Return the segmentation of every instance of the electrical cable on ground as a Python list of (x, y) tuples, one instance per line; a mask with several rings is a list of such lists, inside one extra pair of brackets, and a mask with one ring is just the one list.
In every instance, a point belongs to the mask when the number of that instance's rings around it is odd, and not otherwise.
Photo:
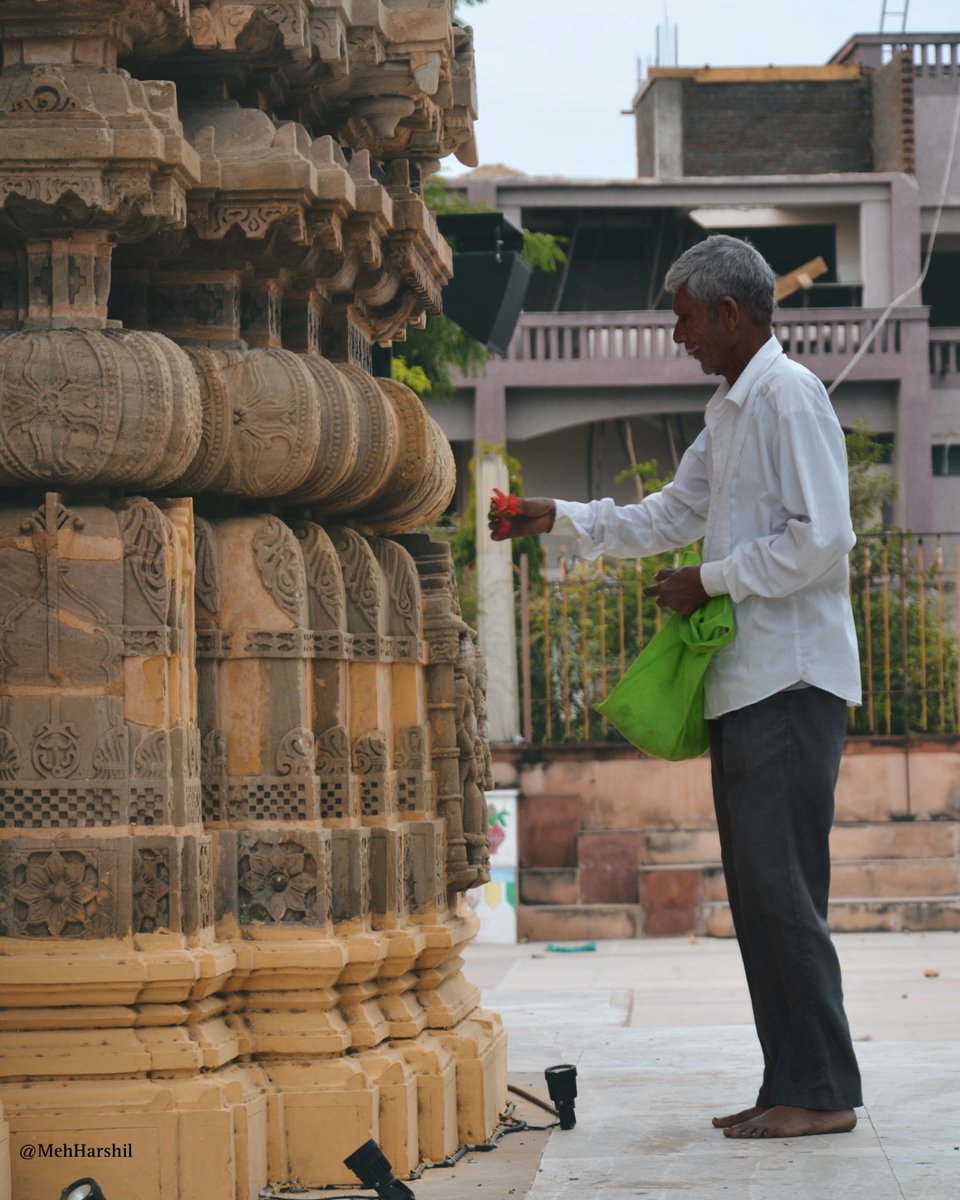
[[(415, 1181), (421, 1178), (426, 1170), (432, 1169), (451, 1168), (457, 1165), (466, 1154), (476, 1152), (488, 1152), (497, 1148), (500, 1140), (510, 1134), (532, 1131), (546, 1131), (559, 1127), (559, 1121), (544, 1125), (533, 1125), (512, 1115), (516, 1106), (512, 1104), (500, 1115), (499, 1123), (487, 1143), (467, 1143), (459, 1147), (455, 1153), (435, 1162), (422, 1164), (405, 1178), (409, 1181)], [(305, 1188), (296, 1183), (262, 1189), (258, 1200), (291, 1200), (299, 1194), (323, 1192), (326, 1200), (372, 1200), (370, 1193), (338, 1193), (334, 1187)], [(513, 1085), (508, 1085), (508, 1090), (516, 1093), (556, 1115), (556, 1109), (535, 1095)]]
[(914, 293), (921, 288), (928, 272), (945, 202), (954, 160), (960, 128), (960, 91), (958, 91), (952, 130), (939, 199), (930, 233), (925, 260), (917, 281), (890, 302), (856, 352), (827, 390), (830, 396), (836, 389), (847, 377), (872, 344), (893, 310)]

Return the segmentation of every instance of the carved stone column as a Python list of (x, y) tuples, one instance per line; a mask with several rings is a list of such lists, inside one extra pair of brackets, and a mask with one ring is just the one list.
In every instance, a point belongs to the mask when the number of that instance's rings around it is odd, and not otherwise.
[[(448, 552), (427, 539), (394, 537), (437, 519), (453, 494), (453, 454), (411, 391), (366, 371), (373, 343), (387, 344), (438, 305), (453, 259), (420, 195), (422, 172), (448, 151), (471, 159), (474, 107), (469, 32), (453, 30), (447, 0), (362, 5), (270, 0), (6, 0), (0, 19), (0, 952), (0, 1104), (0, 1200), (56, 1194), (73, 1178), (93, 1172), (106, 1195), (159, 1200), (255, 1200), (268, 1181), (355, 1184), (343, 1158), (375, 1135), (399, 1174), (490, 1135), (505, 1097), (505, 1036), (462, 973), (460, 950), (477, 928), (460, 894), (484, 877), (482, 699), (472, 636), (459, 618)], [(119, 1148), (92, 1164), (18, 1155), (23, 1142)]]

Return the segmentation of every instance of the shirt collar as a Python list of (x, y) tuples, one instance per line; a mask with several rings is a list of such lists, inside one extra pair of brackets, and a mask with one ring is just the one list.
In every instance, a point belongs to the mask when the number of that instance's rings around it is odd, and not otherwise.
[(771, 336), (756, 352), (735, 382), (726, 392), (726, 398), (739, 406), (743, 404), (752, 389), (773, 362), (784, 353), (780, 342), (775, 336)]

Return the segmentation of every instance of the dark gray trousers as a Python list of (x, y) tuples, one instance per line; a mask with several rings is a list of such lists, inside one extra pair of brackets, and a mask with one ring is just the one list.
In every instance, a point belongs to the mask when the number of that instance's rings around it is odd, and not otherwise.
[(709, 722), (713, 789), (726, 885), (764, 1060), (764, 1073), (756, 1104), (768, 1107), (779, 1104), (815, 1109), (848, 1109), (862, 1104), (859, 1072), (844, 1010), (839, 964), (826, 921), (830, 876), (829, 835), (834, 813), (834, 791), (846, 729), (846, 701), (814, 687), (784, 691)]

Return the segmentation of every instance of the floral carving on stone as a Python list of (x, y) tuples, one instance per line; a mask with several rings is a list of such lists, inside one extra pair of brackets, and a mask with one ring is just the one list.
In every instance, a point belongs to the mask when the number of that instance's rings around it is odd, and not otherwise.
[[(91, 454), (97, 455), (106, 439), (103, 398), (86, 380), (72, 378), (65, 357), (65, 350), (61, 343), (36, 337), (29, 338), (29, 349), (19, 377), (4, 379), (5, 440), (8, 444), (7, 457), (18, 458), (27, 472), (39, 479), (45, 471), (55, 478), (72, 479), (81, 474)], [(56, 362), (56, 370), (51, 370), (45, 361), (49, 355)]]
[(94, 749), (93, 758), (94, 777), (98, 779), (117, 779), (125, 777), (128, 773), (128, 748), (129, 734), (126, 725), (117, 725), (106, 732), (98, 741)]
[(145, 849), (137, 853), (133, 885), (134, 914), (133, 921), (134, 930), (141, 933), (152, 932), (159, 927), (169, 927), (169, 864), (167, 850)]
[(294, 842), (271, 843), (258, 841), (250, 849), (249, 853), (241, 856), (239, 873), (240, 915), (241, 922), (266, 921), (277, 923), (301, 922), (316, 917), (317, 869), (314, 858), (305, 852), (304, 847)]
[(99, 901), (98, 872), (95, 862), (79, 851), (32, 853), (26, 861), (24, 882), (14, 888), (14, 898), (27, 908), (21, 923), (29, 936), (31, 928), (40, 930), (40, 936), (68, 936), (86, 933), (97, 911)]

